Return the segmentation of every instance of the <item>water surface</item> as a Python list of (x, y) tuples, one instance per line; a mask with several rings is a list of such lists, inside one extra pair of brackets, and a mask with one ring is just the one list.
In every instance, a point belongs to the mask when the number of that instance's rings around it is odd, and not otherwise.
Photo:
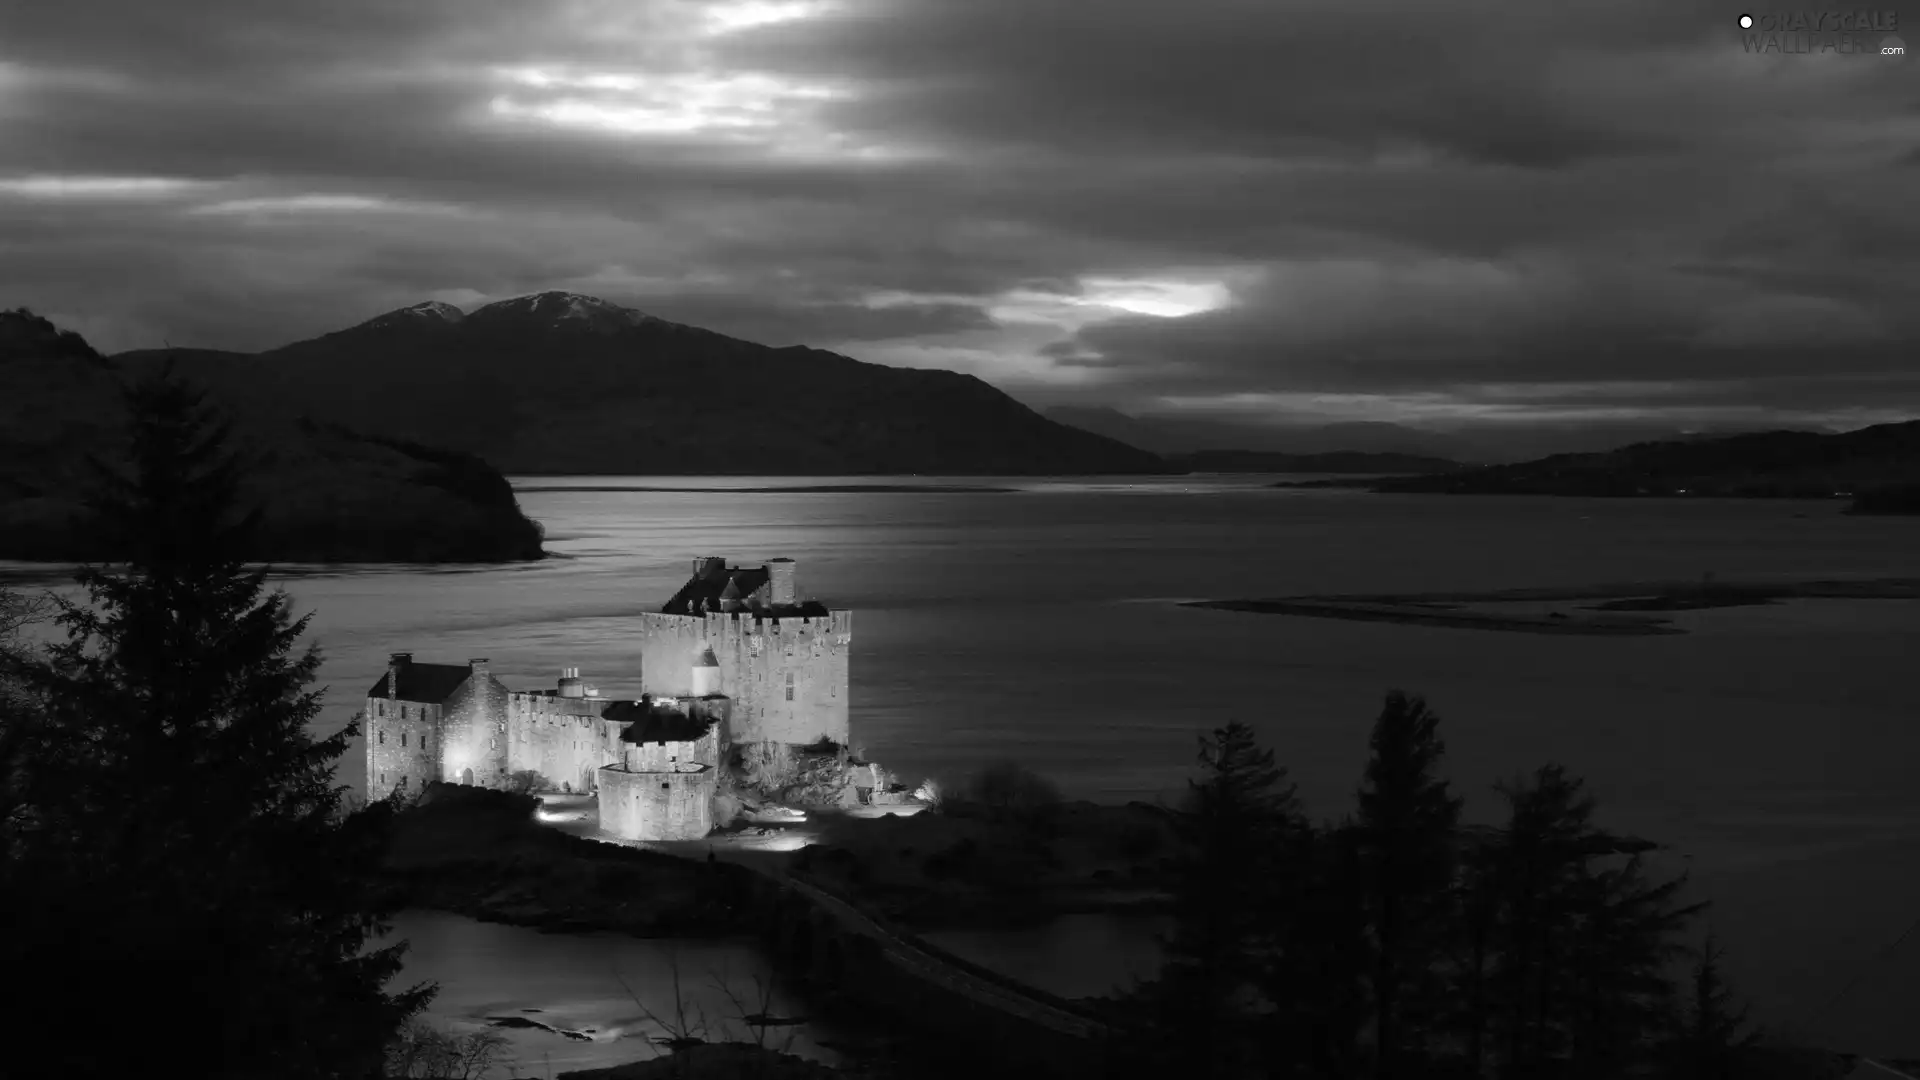
[[(959, 779), (986, 760), (1012, 756), (1056, 780), (1070, 796), (1110, 801), (1175, 796), (1189, 772), (1197, 732), (1235, 718), (1253, 724), (1318, 815), (1348, 809), (1381, 695), (1392, 686), (1425, 694), (1444, 719), (1449, 772), (1477, 819), (1497, 813), (1491, 783), (1554, 760), (1589, 778), (1605, 824), (1674, 845), (1718, 906), (1713, 921), (1732, 951), (1731, 969), (1767, 1015), (1864, 1051), (1920, 1053), (1920, 932), (1895, 957), (1873, 958), (1920, 914), (1920, 727), (1910, 671), (1920, 652), (1920, 604), (1902, 601), (1810, 601), (1675, 614), (1686, 635), (1622, 638), (1549, 636), (1181, 609), (1177, 600), (1295, 594), (1474, 590), (1668, 578), (1920, 576), (1920, 519), (1842, 516), (1839, 503), (1371, 495), (1346, 489), (1265, 490), (1265, 476), (1141, 480), (942, 478), (940, 484), (1017, 487), (1019, 492), (606, 491), (592, 487), (743, 488), (849, 484), (844, 478), (533, 478), (521, 502), (547, 528), (554, 559), (539, 564), (450, 570), (355, 568), (296, 577), (287, 583), (326, 651), (327, 725), (344, 724), (395, 650), (442, 663), (484, 656), (511, 687), (550, 685), (561, 666), (576, 666), (608, 695), (638, 694), (631, 615), (659, 605), (685, 580), (694, 556), (794, 557), (801, 590), (854, 612), (851, 715), (855, 741), (903, 776)], [(1814, 1012), (1856, 977), (1859, 982), (1815, 1025)], [(355, 752), (341, 778), (360, 785), (364, 760)]]

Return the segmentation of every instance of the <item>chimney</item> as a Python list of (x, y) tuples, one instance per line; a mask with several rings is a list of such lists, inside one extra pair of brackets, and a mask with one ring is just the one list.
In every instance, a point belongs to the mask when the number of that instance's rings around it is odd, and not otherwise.
[(769, 591), (768, 604), (777, 607), (796, 604), (795, 561), (789, 558), (776, 558), (768, 562), (765, 567), (769, 581)]
[(411, 652), (394, 652), (390, 656), (387, 690), (387, 695), (390, 700), (398, 697), (398, 687), (402, 669), (411, 664)]
[(489, 659), (485, 658), (476, 658), (469, 661), (471, 672), (474, 677), (485, 677), (489, 675)]
[(693, 560), (693, 575), (695, 579), (704, 580), (716, 574), (724, 572), (727, 560), (723, 557), (700, 557)]
[(579, 675), (579, 668), (563, 668), (561, 677), (558, 684), (558, 696), (564, 698), (579, 698), (585, 696), (584, 687)]

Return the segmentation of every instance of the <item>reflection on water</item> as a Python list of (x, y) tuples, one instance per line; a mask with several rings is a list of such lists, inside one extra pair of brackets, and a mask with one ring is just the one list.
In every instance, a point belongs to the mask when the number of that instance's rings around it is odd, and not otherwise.
[[(649, 1058), (656, 1052), (647, 1040), (687, 1030), (704, 1030), (711, 1041), (753, 1037), (740, 1017), (764, 1011), (779, 1017), (804, 1017), (806, 1010), (788, 984), (773, 980), (770, 968), (751, 942), (660, 942), (613, 934), (549, 934), (437, 912), (409, 911), (397, 917), (392, 935), (411, 941), (404, 971), (392, 984), (397, 988), (425, 980), (438, 981), (442, 989), (423, 1019), (458, 1033), (490, 1027), (507, 1037), (518, 1067), (513, 1074), (543, 1076), (567, 1069), (600, 1067)], [(836, 1041), (830, 1030), (811, 1020), (798, 1026), (770, 1029), (769, 1044), (812, 1059), (834, 1064), (839, 1056), (819, 1043)], [(553, 1029), (489, 1025), (491, 1019), (516, 1016)]]

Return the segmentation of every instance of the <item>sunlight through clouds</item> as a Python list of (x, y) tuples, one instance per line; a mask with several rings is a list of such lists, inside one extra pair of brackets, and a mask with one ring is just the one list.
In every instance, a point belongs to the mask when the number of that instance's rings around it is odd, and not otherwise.
[(188, 213), (199, 215), (255, 215), (285, 213), (371, 213), (382, 212), (443, 214), (458, 214), (463, 212), (461, 208), (447, 204), (411, 202), (364, 195), (311, 193), (299, 195), (257, 197), (231, 200), (194, 207)]
[(731, 0), (707, 4), (702, 14), (707, 23), (706, 30), (711, 35), (725, 35), (766, 26), (806, 19), (837, 11), (840, 5), (819, 0)]
[(103, 200), (164, 198), (191, 193), (210, 185), (205, 181), (164, 177), (117, 176), (75, 176), (36, 174), (19, 177), (0, 177), (0, 196), (12, 196), (33, 199), (63, 200), (80, 199)]
[(494, 76), (511, 87), (488, 102), (488, 111), (495, 120), (527, 122), (628, 137), (680, 137), (709, 143), (760, 150), (773, 157), (875, 162), (919, 160), (930, 155), (924, 150), (863, 142), (830, 129), (821, 113), (824, 106), (854, 99), (852, 87), (785, 78), (756, 72), (673, 71), (579, 72), (532, 66), (497, 69)]

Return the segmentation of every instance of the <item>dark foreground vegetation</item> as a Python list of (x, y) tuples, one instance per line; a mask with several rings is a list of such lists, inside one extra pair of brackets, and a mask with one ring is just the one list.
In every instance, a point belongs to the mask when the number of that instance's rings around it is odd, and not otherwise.
[[(478, 457), (393, 437), (392, 429), (309, 418), (296, 408), (272, 414), (222, 398), (236, 418), (226, 437), (245, 463), (236, 475), (236, 493), (262, 514), (238, 553), (247, 561), (310, 562), (497, 562), (541, 558), (541, 529), (523, 514), (505, 477)], [(126, 422), (124, 386), (170, 361), (166, 353), (137, 362), (108, 361), (79, 337), (25, 311), (0, 312), (0, 558), (68, 562), (124, 559), (130, 551), (115, 534), (93, 528), (86, 497), (95, 484), (95, 457), (124, 474), (130, 465), (120, 433)], [(435, 402), (414, 400), (415, 408), (436, 408)]]
[[(130, 469), (94, 504), (90, 526), (113, 538), (124, 562), (82, 572), (86, 604), (0, 598), (0, 925), (0, 965), (23, 989), (7, 1012), (18, 1055), (49, 1077), (121, 1077), (157, 1060), (186, 1075), (217, 1078), (477, 1077), (498, 1062), (497, 1038), (437, 1034), (417, 1022), (435, 986), (394, 986), (406, 945), (381, 940), (404, 903), (531, 892), (537, 905), (614, 919), (638, 904), (634, 925), (688, 932), (695, 909), (727, 909), (726, 873), (534, 830), (529, 800), (506, 793), (440, 793), (420, 806), (349, 804), (333, 773), (358, 726), (315, 740), (317, 652), (299, 645), (307, 625), (242, 557), (257, 519), (244, 513), (237, 468), (191, 389), (161, 378), (135, 391)], [(1114, 840), (1116, 859), (1157, 857), (1174, 925), (1160, 977), (1105, 1006), (1118, 1037), (1087, 1050), (1107, 1076), (1576, 1078), (1817, 1076), (1837, 1058), (1810, 1053), (1804, 1064), (1753, 1045), (1710, 942), (1696, 949), (1679, 881), (1654, 879), (1639, 859), (1648, 844), (1601, 830), (1578, 780), (1552, 764), (1503, 787), (1508, 814), (1495, 828), (1468, 827), (1443, 777), (1437, 721), (1421, 701), (1393, 694), (1379, 718), (1355, 810), (1340, 822), (1310, 822), (1271, 756), (1237, 723), (1201, 740), (1201, 770), (1185, 804)], [(947, 809), (1039, 838), (1075, 834), (1070, 811), (1046, 782), (1006, 765), (979, 776)], [(692, 1044), (632, 1075), (762, 1077), (823, 1075), (763, 1046), (715, 1051)], [(34, 649), (11, 631), (51, 613), (66, 639)], [(967, 880), (981, 864), (948, 852), (936, 873)], [(118, 998), (102, 1038), (101, 991)]]

